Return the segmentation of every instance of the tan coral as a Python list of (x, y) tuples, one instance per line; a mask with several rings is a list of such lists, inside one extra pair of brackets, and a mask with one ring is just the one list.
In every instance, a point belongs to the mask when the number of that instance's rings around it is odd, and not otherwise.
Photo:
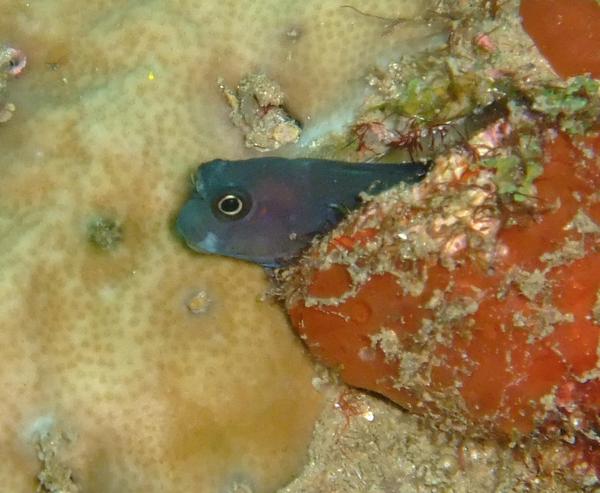
[[(312, 368), (278, 307), (260, 299), (267, 285), (260, 268), (188, 252), (171, 231), (171, 220), (189, 190), (189, 173), (202, 159), (249, 156), (227, 117), (228, 110), (215, 83), (219, 74), (232, 84), (259, 65), (283, 86), (295, 115), (315, 123), (362, 84), (360, 74), (375, 56), (395, 47), (405, 34), (380, 39), (380, 24), (341, 11), (335, 2), (303, 2), (301, 6), (274, 1), (171, 2), (151, 5), (104, 1), (84, 6), (71, 0), (39, 4), (1, 0), (0, 30), (31, 55), (30, 69), (11, 96), (20, 111), (2, 130), (0, 197), (0, 344), (2, 356), (0, 418), (0, 482), (3, 491), (28, 492), (43, 466), (37, 459), (37, 444), (48, 432), (73, 436), (60, 463), (71, 472), (76, 486), (82, 491), (221, 491), (228, 486), (269, 492), (292, 476), (302, 463), (320, 400), (310, 385)], [(88, 225), (97, 217), (110, 218), (122, 227), (121, 242), (106, 251), (89, 243)], [(192, 314), (186, 305), (202, 289), (212, 301), (204, 313)], [(299, 34), (292, 39), (285, 34), (294, 26)], [(369, 2), (368, 8), (385, 7), (382, 2)], [(412, 29), (408, 36), (417, 36), (426, 29)]]

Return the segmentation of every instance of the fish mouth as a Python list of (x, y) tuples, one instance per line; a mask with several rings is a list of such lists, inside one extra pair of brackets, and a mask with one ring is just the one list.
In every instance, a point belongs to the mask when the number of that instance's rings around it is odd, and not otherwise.
[(186, 202), (180, 211), (176, 221), (175, 228), (180, 237), (184, 240), (188, 247), (200, 253), (213, 253), (209, 248), (205, 248), (205, 244), (216, 249), (217, 239), (214, 233), (208, 232), (202, 228), (202, 222), (199, 218), (198, 212), (204, 204), (204, 200), (199, 197), (195, 196)]

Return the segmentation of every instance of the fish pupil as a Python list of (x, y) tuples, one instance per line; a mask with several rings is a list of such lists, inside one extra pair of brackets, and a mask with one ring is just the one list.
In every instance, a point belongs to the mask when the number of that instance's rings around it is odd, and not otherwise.
[(238, 196), (233, 194), (227, 194), (218, 200), (217, 207), (220, 212), (228, 216), (234, 216), (238, 215), (242, 211), (244, 207), (244, 203), (242, 199)]

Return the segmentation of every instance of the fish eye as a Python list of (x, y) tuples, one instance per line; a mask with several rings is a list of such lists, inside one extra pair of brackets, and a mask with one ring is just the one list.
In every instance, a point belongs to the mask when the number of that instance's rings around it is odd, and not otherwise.
[(229, 216), (234, 216), (238, 214), (242, 211), (243, 207), (243, 202), (241, 198), (237, 196), (232, 194), (228, 194), (219, 199), (217, 206), (220, 212)]
[(249, 211), (249, 200), (241, 194), (229, 192), (219, 197), (214, 203), (213, 207), (216, 214), (224, 219), (240, 219), (246, 215)]

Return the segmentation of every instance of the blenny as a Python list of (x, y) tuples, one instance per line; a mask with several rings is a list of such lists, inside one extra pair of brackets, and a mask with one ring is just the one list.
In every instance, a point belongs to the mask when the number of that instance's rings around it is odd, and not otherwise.
[(193, 194), (181, 211), (177, 220), (177, 229), (190, 247), (198, 252), (216, 254), (247, 260), (269, 267), (279, 267), (295, 257), (310, 244), (313, 237), (334, 227), (347, 211), (361, 204), (360, 192), (375, 194), (401, 183), (416, 183), (426, 176), (430, 162), (414, 162), (395, 164), (371, 163), (350, 163), (319, 159), (288, 159), (280, 157), (264, 157), (239, 161), (215, 160), (200, 165), (195, 175)]

